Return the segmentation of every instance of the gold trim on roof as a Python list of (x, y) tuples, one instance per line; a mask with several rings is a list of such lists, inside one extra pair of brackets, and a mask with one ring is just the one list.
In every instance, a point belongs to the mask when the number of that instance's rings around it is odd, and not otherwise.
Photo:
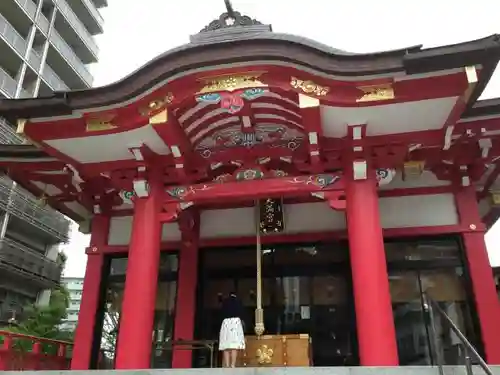
[(158, 111), (159, 111), (172, 103), (174, 99), (174, 97), (173, 93), (169, 92), (163, 97), (150, 101), (146, 107), (139, 108), (139, 112), (144, 116), (150, 116), (154, 113)]
[(22, 135), (24, 135), (24, 129), (27, 122), (27, 120), (25, 119), (18, 119), (17, 122), (17, 128), (16, 133)]
[(162, 111), (154, 115), (149, 118), (149, 123), (152, 125), (164, 124), (164, 123), (168, 122), (168, 111), (165, 109), (162, 110)]
[(100, 117), (91, 118), (87, 119), (86, 124), (86, 131), (88, 132), (92, 132), (109, 130), (117, 128), (117, 127), (113, 122), (115, 115), (113, 114), (107, 114), (109, 115), (104, 115)]
[(318, 96), (324, 96), (328, 94), (331, 88), (324, 86), (322, 86), (310, 80), (302, 80), (295, 77), (291, 77), (290, 84), (293, 88), (302, 90), (306, 94), (312, 94)]
[(240, 89), (250, 88), (257, 87), (267, 87), (268, 85), (262, 82), (258, 79), (262, 73), (248, 73), (250, 74), (233, 75), (229, 75), (219, 76), (201, 79), (205, 85), (198, 93), (199, 94), (223, 91), (232, 91)]
[(357, 88), (365, 93), (359, 98), (355, 102), (369, 102), (376, 101), (391, 100), (395, 98), (394, 90), (391, 84), (382, 85), (364, 86)]

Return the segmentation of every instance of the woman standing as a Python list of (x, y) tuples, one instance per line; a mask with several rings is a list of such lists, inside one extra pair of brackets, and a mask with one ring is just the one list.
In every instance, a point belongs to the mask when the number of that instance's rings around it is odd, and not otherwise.
[(222, 303), (222, 317), (223, 319), (220, 331), (219, 344), (219, 350), (223, 352), (223, 367), (235, 367), (239, 350), (245, 350), (245, 342), (243, 326), (242, 322), (243, 308), (242, 304), (233, 291)]

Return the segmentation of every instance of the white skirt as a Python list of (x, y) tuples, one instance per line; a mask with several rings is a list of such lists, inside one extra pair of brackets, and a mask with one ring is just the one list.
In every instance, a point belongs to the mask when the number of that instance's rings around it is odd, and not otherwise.
[(242, 325), (240, 318), (228, 318), (223, 320), (220, 331), (219, 344), (219, 351), (234, 349), (232, 350), (241, 350), (245, 349), (245, 340), (244, 333)]

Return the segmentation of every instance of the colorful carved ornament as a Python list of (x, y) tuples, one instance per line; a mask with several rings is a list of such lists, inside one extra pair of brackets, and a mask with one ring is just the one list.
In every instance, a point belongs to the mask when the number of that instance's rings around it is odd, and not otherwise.
[(188, 197), (194, 195), (199, 191), (203, 191), (211, 189), (211, 187), (207, 185), (202, 185), (201, 187), (187, 186), (183, 186), (173, 187), (166, 190), (167, 193), (172, 197), (179, 200), (183, 200)]
[(250, 132), (243, 132), (240, 125), (225, 128), (215, 132), (211, 135), (203, 139), (195, 148), (198, 153), (204, 158), (208, 158), (220, 150), (239, 146), (250, 148), (258, 144), (270, 144), (270, 147), (286, 147), (291, 150), (295, 150), (302, 145), (304, 138), (304, 134), (294, 129), (281, 125), (256, 125)]
[(332, 185), (340, 179), (340, 175), (326, 174), (318, 174), (320, 175), (308, 176), (304, 176), (294, 177), (287, 181), (290, 183), (297, 184), (312, 185), (316, 186), (322, 189)]
[(380, 168), (376, 170), (376, 177), (379, 186), (386, 185), (390, 183), (394, 177), (396, 173), (395, 169), (385, 168)]
[(121, 191), (120, 191), (119, 195), (123, 202), (123, 203), (128, 204), (132, 204), (133, 202), (133, 197), (135, 196), (135, 192), (133, 191), (129, 191), (123, 190)]
[(260, 88), (253, 88), (238, 92), (223, 92), (219, 93), (215, 92), (203, 94), (196, 96), (196, 102), (203, 102), (212, 104), (216, 104), (220, 103), (220, 107), (228, 112), (228, 113), (233, 114), (239, 112), (243, 108), (245, 104), (244, 99), (250, 101), (255, 99), (265, 94), (266, 89)]
[(264, 173), (259, 169), (245, 169), (243, 170), (237, 171), (235, 177), (236, 181), (246, 181), (260, 179), (264, 178)]

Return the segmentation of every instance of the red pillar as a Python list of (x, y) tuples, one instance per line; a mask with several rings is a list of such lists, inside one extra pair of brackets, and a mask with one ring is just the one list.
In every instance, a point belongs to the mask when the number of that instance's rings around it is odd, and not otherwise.
[(116, 369), (146, 369), (150, 368), (152, 344), (152, 333), (156, 300), (157, 284), (160, 256), (161, 226), (159, 219), (161, 204), (161, 192), (158, 185), (152, 189), (149, 197), (136, 199), (134, 203), (134, 215), (130, 242), (124, 294), (122, 305), (122, 313), (120, 324), (116, 357)]
[(105, 246), (108, 238), (110, 218), (102, 215), (96, 215), (92, 220), (92, 230), (89, 250), (87, 251), (88, 257), (83, 287), (77, 327), (76, 326), (74, 345), (71, 363), (71, 370), (89, 370), (92, 349), (94, 329), (96, 322), (96, 315), (98, 307), (103, 263), (103, 254), (100, 247)]
[(455, 195), (455, 199), (460, 220), (460, 223), (464, 230), (462, 234), (468, 268), (472, 283), (472, 287), (475, 299), (476, 309), (479, 319), (481, 334), (487, 362), (490, 364), (500, 364), (500, 326), (497, 321), (500, 316), (500, 304), (497, 295), (493, 273), (489, 260), (486, 247), (484, 240), (485, 228), (481, 221), (481, 219), (476, 198), (476, 192), (472, 186), (463, 188)]
[(378, 200), (376, 184), (374, 179), (349, 181), (346, 188), (346, 211), (349, 243), (355, 305), (360, 362), (361, 366), (395, 366), (399, 365), (396, 339), (385, 254), (382, 229), (380, 224)]
[[(198, 245), (192, 242), (187, 243), (183, 243), (180, 253), (178, 285), (178, 293), (176, 301), (174, 336), (174, 340), (192, 340), (194, 337), (194, 329), (196, 302), (196, 291), (198, 263)], [(184, 350), (174, 350), (173, 357), (172, 368), (190, 368), (192, 365), (192, 351)]]

